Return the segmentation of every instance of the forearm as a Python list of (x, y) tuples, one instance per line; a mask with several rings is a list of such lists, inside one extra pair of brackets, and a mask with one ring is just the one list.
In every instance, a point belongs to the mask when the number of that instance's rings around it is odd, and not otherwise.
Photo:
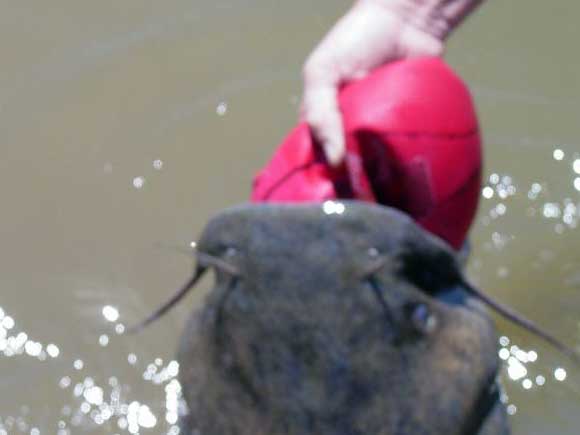
[(446, 39), (453, 29), (462, 22), (465, 17), (485, 0), (359, 0), (359, 3), (371, 3), (382, 6), (396, 13), (411, 25), (424, 31), (442, 40)]

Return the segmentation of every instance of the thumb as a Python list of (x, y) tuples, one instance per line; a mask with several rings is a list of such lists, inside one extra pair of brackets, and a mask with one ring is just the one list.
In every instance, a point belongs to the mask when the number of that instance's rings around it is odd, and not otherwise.
[(306, 83), (303, 100), (302, 111), (302, 117), (309, 125), (315, 139), (323, 148), (326, 157), (329, 164), (335, 167), (340, 165), (343, 161), (345, 156), (345, 143), (342, 116), (339, 109), (337, 97), (338, 92), (336, 87), (332, 85), (324, 85), (310, 86)]

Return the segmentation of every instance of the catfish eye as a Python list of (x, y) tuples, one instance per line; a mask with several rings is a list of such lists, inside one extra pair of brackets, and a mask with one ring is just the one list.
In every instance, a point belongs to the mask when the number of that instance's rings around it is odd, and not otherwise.
[(409, 319), (414, 329), (418, 332), (425, 335), (431, 334), (435, 329), (437, 325), (437, 318), (431, 311), (427, 305), (423, 303), (419, 303), (413, 304), (409, 307)]
[(238, 253), (238, 249), (230, 246), (226, 248), (224, 252), (224, 257), (230, 259), (230, 258), (234, 258)]

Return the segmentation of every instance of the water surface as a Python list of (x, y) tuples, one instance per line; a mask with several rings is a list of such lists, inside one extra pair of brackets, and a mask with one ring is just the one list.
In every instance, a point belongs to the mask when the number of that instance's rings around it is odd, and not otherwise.
[[(295, 121), (301, 87), (300, 67), (309, 50), (350, 2), (332, 0), (281, 2), (254, 0), (227, 2), (106, 0), (92, 3), (57, 0), (53, 2), (3, 2), (0, 18), (0, 112), (2, 224), (0, 228), (0, 372), (0, 433), (174, 433), (179, 393), (173, 356), (178, 334), (192, 305), (199, 304), (204, 291), (198, 292), (169, 316), (139, 336), (125, 336), (122, 329), (147, 314), (191, 273), (192, 260), (181, 252), (195, 238), (212, 213), (247, 198), (251, 178)], [(571, 345), (579, 345), (580, 278), (578, 236), (580, 173), (578, 130), (577, 18), (580, 6), (572, 2), (548, 5), (538, 0), (514, 0), (510, 2), (490, 2), (451, 39), (447, 59), (467, 81), (475, 95), (486, 143), (486, 183), (473, 235), (474, 249), (469, 272), (477, 283), (495, 297), (514, 306)], [(576, 434), (579, 423), (580, 373), (563, 357), (516, 327), (500, 322), (506, 394), (515, 434)]]

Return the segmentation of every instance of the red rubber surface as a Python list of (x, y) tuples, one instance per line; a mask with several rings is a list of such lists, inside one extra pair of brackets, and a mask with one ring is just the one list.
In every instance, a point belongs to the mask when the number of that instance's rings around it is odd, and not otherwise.
[(332, 199), (355, 199), (376, 202), (398, 208), (410, 214), (418, 223), (456, 248), (462, 245), (475, 214), (480, 193), (481, 151), (477, 118), (469, 92), (460, 79), (439, 58), (419, 58), (390, 63), (363, 79), (349, 84), (340, 91), (339, 101), (345, 125), (347, 152), (345, 167), (337, 170), (329, 167), (319, 146), (313, 142), (307, 124), (301, 123), (288, 135), (266, 167), (255, 178), (251, 201), (294, 202), (321, 201)]

